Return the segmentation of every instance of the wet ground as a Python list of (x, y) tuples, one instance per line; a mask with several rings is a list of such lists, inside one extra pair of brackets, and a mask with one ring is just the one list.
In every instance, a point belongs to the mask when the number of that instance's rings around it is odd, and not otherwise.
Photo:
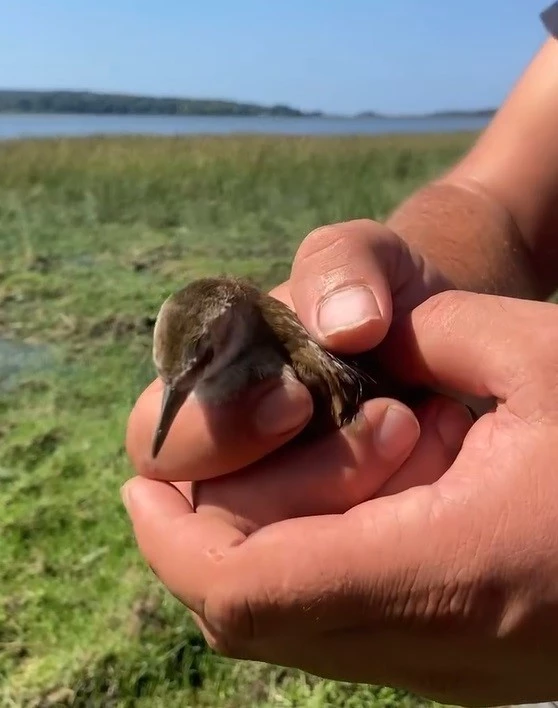
[(0, 390), (10, 390), (21, 376), (47, 371), (55, 365), (56, 359), (53, 349), (43, 344), (35, 344), (0, 338)]

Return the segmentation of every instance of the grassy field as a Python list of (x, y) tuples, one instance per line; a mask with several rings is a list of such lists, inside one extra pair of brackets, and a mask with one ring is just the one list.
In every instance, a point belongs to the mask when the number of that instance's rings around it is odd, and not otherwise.
[(294, 249), (307, 232), (320, 224), (357, 217), (383, 218), (408, 193), (442, 170), (470, 145), (471, 135), (418, 138), (323, 138), (97, 139), (0, 143), (0, 706), (199, 706), (231, 708), (419, 705), (421, 700), (392, 690), (323, 682), (296, 672), (218, 658), (208, 652), (180, 605), (161, 590), (138, 555), (119, 497), (119, 486), (131, 473), (123, 447), (126, 418), (137, 395), (153, 376), (150, 354), (152, 322), (162, 298), (188, 278), (221, 272), (248, 274), (267, 288), (287, 277)]

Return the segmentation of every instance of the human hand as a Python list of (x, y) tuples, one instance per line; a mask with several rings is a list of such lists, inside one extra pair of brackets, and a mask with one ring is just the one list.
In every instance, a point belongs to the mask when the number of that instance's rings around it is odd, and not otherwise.
[[(247, 532), (281, 519), (323, 513), (341, 513), (379, 493), (392, 494), (408, 486), (432, 482), (444, 472), (454, 459), (472, 419), (464, 407), (436, 396), (412, 411), (395, 401), (380, 398), (366, 403), (355, 423), (312, 444), (270, 452), (298, 432), (301, 426), (292, 426), (281, 435), (255, 435), (252, 421), (262, 423), (262, 411), (256, 404), (263, 391), (274, 388), (274, 398), (263, 405), (275, 407), (278, 399), (289, 397), (296, 415), (310, 413), (311, 399), (303, 385), (282, 387), (267, 382), (251, 391), (239, 401), (212, 411), (210, 426), (202, 408), (192, 398), (187, 402), (174, 426), (175, 432), (155, 462), (151, 457), (150, 443), (160, 410), (161, 382), (155, 382), (142, 396), (131, 415), (128, 432), (128, 451), (137, 470), (144, 476), (174, 480), (196, 480), (195, 506), (198, 512), (218, 513)], [(332, 342), (320, 335), (314, 326), (313, 333), (326, 347), (360, 349), (373, 346), (384, 336), (394, 311), (404, 312), (433, 289), (434, 277), (427, 277), (428, 268), (412, 255), (395, 235), (373, 222), (353, 222), (316, 231), (305, 240), (294, 260), (292, 279), (273, 292), (291, 306), (298, 302), (301, 316), (311, 330), (320, 297), (329, 295), (336, 284), (346, 293), (348, 283), (367, 283), (376, 295), (382, 313), (342, 334), (337, 331)], [(190, 484), (179, 486), (189, 499), (194, 499)]]
[(333, 679), (397, 686), (436, 700), (465, 705), (497, 705), (558, 699), (558, 681), (555, 668), (558, 657), (558, 541), (553, 504), (557, 489), (554, 461), (558, 453), (558, 401), (555, 394), (558, 363), (558, 309), (555, 305), (462, 293), (444, 293), (428, 300), (395, 328), (389, 346), (406, 353), (400, 364), (416, 382), (450, 387), (477, 396), (495, 396), (499, 406), (473, 424), (453, 465), (436, 483), (368, 501), (344, 513), (292, 519), (267, 526), (249, 536), (219, 516), (194, 513), (186, 498), (171, 484), (135, 476), (122, 490), (141, 553), (169, 590), (192, 610), (209, 644), (221, 654), (295, 667)]
[[(292, 306), (315, 338), (328, 348), (341, 352), (355, 352), (373, 348), (383, 339), (393, 318), (408, 311), (431, 294), (448, 287), (448, 283), (390, 230), (371, 221), (361, 220), (324, 227), (313, 232), (303, 241), (295, 257), (290, 280), (274, 290), (272, 294)], [(282, 446), (298, 434), (311, 416), (312, 404), (310, 394), (301, 383), (294, 382), (267, 382), (254, 388), (241, 400), (212, 411), (210, 423), (204, 410), (192, 396), (181, 409), (156, 460), (151, 457), (151, 442), (160, 412), (162, 389), (161, 381), (156, 380), (141, 395), (130, 416), (127, 435), (127, 445), (133, 464), (140, 473), (149, 477), (171, 480), (192, 480), (215, 477), (244, 468)], [(408, 415), (407, 424), (395, 438), (408, 439), (416, 432), (416, 424)], [(349, 286), (357, 286), (356, 297), (349, 301)], [(333, 292), (341, 297), (341, 302), (334, 306)], [(377, 408), (373, 416), (377, 422), (381, 416)], [(340, 318), (349, 318), (343, 324)]]

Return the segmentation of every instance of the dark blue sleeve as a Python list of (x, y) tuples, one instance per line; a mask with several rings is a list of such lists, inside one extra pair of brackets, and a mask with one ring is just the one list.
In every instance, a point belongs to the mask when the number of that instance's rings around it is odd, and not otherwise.
[(555, 2), (542, 12), (540, 16), (542, 21), (544, 25), (547, 30), (553, 37), (558, 38), (558, 2)]

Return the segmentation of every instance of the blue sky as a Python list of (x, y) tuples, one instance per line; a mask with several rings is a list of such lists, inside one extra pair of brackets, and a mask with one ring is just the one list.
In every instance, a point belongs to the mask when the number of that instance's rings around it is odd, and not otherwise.
[(192, 97), (214, 97), (268, 103), (286, 103), (297, 107), (343, 113), (369, 109), (387, 112), (416, 112), (450, 108), (477, 108), (499, 104), (546, 36), (538, 15), (550, 0), (346, 0), (51, 0), (7, 0), (0, 4), (0, 88), (71, 88)]

